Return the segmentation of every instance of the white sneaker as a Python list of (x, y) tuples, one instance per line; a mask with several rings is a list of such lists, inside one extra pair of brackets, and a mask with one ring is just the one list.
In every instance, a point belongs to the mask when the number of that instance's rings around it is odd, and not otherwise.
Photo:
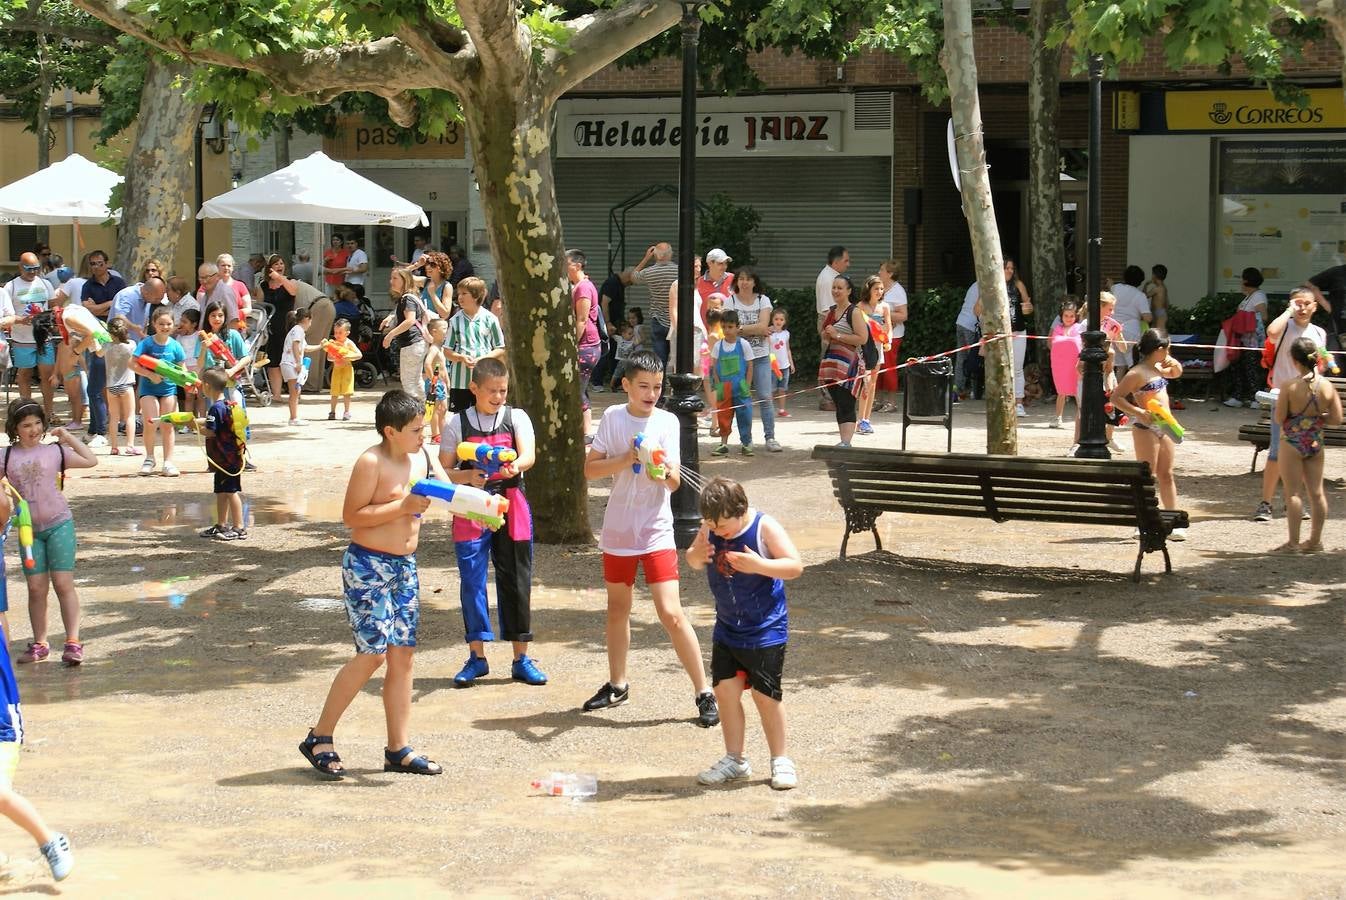
[(1023, 418), (1028, 416), (1025, 407), (1021, 404), (1016, 404), (1015, 412), (1017, 417)]
[(772, 758), (771, 765), (771, 774), (770, 787), (776, 790), (787, 790), (795, 788), (798, 783), (797, 773), (791, 758), (782, 756)]
[(161, 474), (166, 477), (178, 477), (180, 473), (176, 466), (171, 462), (165, 462), (162, 467)]
[(299, 427), (306, 426), (309, 424), (307, 421), (300, 419), (296, 418), (294, 419), (290, 419), (288, 424), (292, 427)]
[(144, 476), (149, 476), (153, 474), (156, 468), (156, 461), (151, 457), (147, 457), (143, 462), (139, 470), (139, 475)]
[(767, 452), (782, 452), (783, 448), (779, 442), (773, 438), (766, 441), (765, 445)]
[(1050, 428), (1055, 429), (1060, 429), (1064, 426), (1061, 419), (1062, 418), (1058, 417), (1048, 423)]
[(1115, 454), (1121, 454), (1125, 452), (1122, 447), (1117, 444), (1114, 440), (1110, 440), (1107, 445), (1110, 451)]
[(707, 785), (721, 784), (750, 777), (751, 773), (751, 768), (746, 758), (741, 761), (735, 759), (732, 755), (727, 754), (712, 766), (698, 775), (697, 779), (700, 784)]
[(1184, 542), (1187, 538), (1187, 528), (1175, 528), (1170, 534), (1169, 539), (1178, 542)]
[(103, 435), (93, 435), (86, 444), (92, 449), (94, 449), (105, 447), (109, 444), (108, 439)]
[(1244, 404), (1236, 398), (1230, 397), (1223, 402), (1223, 405), (1230, 408), (1242, 408)]

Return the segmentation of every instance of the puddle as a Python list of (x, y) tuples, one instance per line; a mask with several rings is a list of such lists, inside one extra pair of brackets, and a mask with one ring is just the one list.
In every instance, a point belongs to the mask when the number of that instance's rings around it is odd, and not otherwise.
[[(323, 497), (309, 497), (301, 495), (281, 502), (265, 499), (256, 501), (244, 500), (243, 515), (245, 526), (251, 528), (261, 525), (282, 525), (305, 521), (341, 522), (343, 498)], [(215, 509), (213, 503), (189, 502), (180, 504), (168, 504), (151, 511), (142, 518), (126, 522), (125, 528), (133, 534), (163, 528), (188, 526), (203, 529), (214, 523)]]
[(208, 618), (221, 603), (215, 594), (193, 596), (183, 583), (191, 579), (187, 576), (180, 576), (161, 581), (147, 581), (142, 583), (142, 592), (137, 599), (141, 603), (197, 614), (202, 618)]
[(332, 598), (320, 598), (314, 597), (305, 599), (296, 602), (296, 606), (307, 611), (318, 612), (325, 612), (339, 610), (345, 611), (345, 604), (343, 600)]

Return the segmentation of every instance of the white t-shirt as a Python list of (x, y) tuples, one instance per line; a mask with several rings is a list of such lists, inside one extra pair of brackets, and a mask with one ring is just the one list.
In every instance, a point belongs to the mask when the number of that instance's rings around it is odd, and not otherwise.
[(966, 293), (964, 301), (956, 320), (956, 326), (963, 328), (968, 331), (975, 331), (979, 323), (974, 310), (975, 305), (979, 298), (979, 284), (974, 281)]
[(88, 279), (78, 276), (74, 276), (58, 289), (67, 297), (67, 302), (77, 305), (81, 303), (83, 287)]
[(1152, 313), (1149, 300), (1140, 289), (1124, 283), (1113, 284), (1112, 292), (1117, 301), (1113, 316), (1122, 326), (1123, 338), (1129, 342), (1138, 341), (1142, 333), (1142, 316)]
[[(883, 302), (887, 304), (891, 311), (895, 313), (898, 308), (907, 306), (908, 302), (907, 293), (900, 283), (895, 282), (883, 295)], [(905, 323), (894, 321), (892, 325), (891, 338), (900, 340), (905, 335)]]
[[(740, 325), (769, 324), (773, 306), (769, 297), (758, 293), (752, 303), (744, 303), (735, 292), (726, 299), (723, 309), (732, 309), (739, 313)], [(751, 349), (750, 359), (766, 358), (771, 353), (767, 334), (758, 336), (744, 336)]]
[[(363, 249), (358, 248), (353, 251), (348, 259), (347, 266), (355, 268), (364, 263), (367, 267), (369, 259), (366, 253)], [(356, 285), (365, 285), (368, 272), (367, 268), (365, 272), (357, 273), (353, 272), (345, 274), (345, 282)]]
[[(675, 549), (670, 493), (665, 483), (653, 481), (643, 470), (639, 473), (625, 467), (614, 475), (611, 493), (604, 515), (599, 544), (600, 550), (618, 556), (635, 556), (659, 550)], [(680, 434), (678, 420), (673, 414), (656, 408), (646, 420), (631, 415), (626, 404), (617, 404), (605, 410), (592, 444), (593, 449), (608, 456), (622, 455), (630, 448), (636, 435), (642, 433), (666, 451), (669, 462), (675, 465), (680, 462)]]
[[(43, 277), (36, 277), (30, 282), (26, 282), (19, 276), (8, 282), (4, 289), (12, 307), (12, 314), (22, 317), (28, 315), (27, 308), (30, 304), (36, 304), (45, 310), (54, 294), (49, 283)], [(32, 325), (16, 324), (12, 326), (11, 340), (16, 343), (32, 345), (35, 341)]]
[(769, 335), (771, 353), (775, 355), (778, 367), (783, 371), (793, 368), (789, 342), (790, 338), (790, 332), (786, 329)]
[[(446, 417), (441, 442), (441, 463), (446, 469), (457, 465), (456, 448), (458, 443), (464, 440), (462, 432), (460, 415), (455, 413)], [(516, 450), (518, 445), (525, 442), (536, 446), (534, 428), (526, 412), (518, 408), (510, 407)], [(494, 430), (503, 419), (503, 409), (490, 418), (483, 417), (475, 406), (468, 409), (466, 413), (470, 426), (484, 432)]]
[(840, 274), (829, 265), (824, 266), (817, 278), (815, 287), (816, 301), (816, 310), (819, 315), (825, 315), (834, 304), (831, 291), (833, 283)]
[(284, 365), (288, 365), (297, 370), (302, 366), (302, 362), (297, 360), (293, 352), (293, 346), (296, 341), (302, 345), (306, 344), (305, 329), (297, 323), (286, 335), (280, 363)]
[(1319, 326), (1310, 324), (1302, 328), (1291, 318), (1287, 323), (1278, 345), (1272, 375), (1272, 387), (1279, 389), (1293, 381), (1300, 374), (1293, 361), (1290, 351), (1290, 345), (1300, 337), (1307, 337), (1313, 340), (1318, 347), (1325, 347), (1327, 339), (1325, 331)]

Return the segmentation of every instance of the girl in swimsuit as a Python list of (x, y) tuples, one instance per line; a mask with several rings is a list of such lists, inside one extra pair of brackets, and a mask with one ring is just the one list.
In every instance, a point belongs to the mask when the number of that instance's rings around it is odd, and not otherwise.
[[(1175, 443), (1154, 425), (1153, 417), (1145, 404), (1152, 398), (1165, 408), (1169, 408), (1167, 389), (1168, 380), (1180, 377), (1184, 367), (1169, 356), (1169, 337), (1158, 329), (1150, 329), (1142, 335), (1135, 352), (1136, 364), (1128, 369), (1111, 394), (1112, 404), (1132, 418), (1136, 460), (1149, 463), (1155, 478), (1163, 509), (1178, 510), (1176, 485), (1173, 472)], [(1185, 540), (1185, 529), (1175, 529), (1171, 536), (1175, 540)]]
[[(1289, 540), (1277, 548), (1275, 552), (1313, 552), (1322, 550), (1321, 538), (1326, 520), (1327, 504), (1323, 486), (1323, 474), (1325, 461), (1323, 431), (1327, 425), (1338, 425), (1344, 420), (1340, 396), (1328, 380), (1320, 377), (1317, 369), (1318, 349), (1313, 339), (1302, 337), (1293, 342), (1288, 350), (1300, 376), (1280, 389), (1274, 416), (1281, 424), (1281, 440), (1292, 452), (1280, 452), (1281, 476), (1286, 503)], [(1299, 543), (1302, 507), (1306, 493), (1312, 511), (1311, 532), (1307, 542)]]

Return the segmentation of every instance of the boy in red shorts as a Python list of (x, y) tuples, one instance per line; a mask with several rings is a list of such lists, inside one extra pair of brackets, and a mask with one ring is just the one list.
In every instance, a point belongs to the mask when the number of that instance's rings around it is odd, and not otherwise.
[[(708, 687), (696, 634), (681, 608), (670, 496), (680, 485), (678, 421), (673, 414), (655, 407), (662, 388), (664, 365), (654, 353), (642, 350), (629, 356), (622, 384), (629, 402), (606, 409), (584, 463), (587, 479), (614, 478), (600, 536), (607, 600), (606, 638), (610, 679), (582, 707), (587, 712), (625, 703), (629, 696), (626, 669), (630, 640), (629, 621), (637, 566), (642, 567), (659, 618), (694, 686), (699, 726), (711, 727), (719, 723), (718, 706)], [(663, 449), (667, 455), (663, 468), (641, 465), (636, 446), (636, 436)]]

